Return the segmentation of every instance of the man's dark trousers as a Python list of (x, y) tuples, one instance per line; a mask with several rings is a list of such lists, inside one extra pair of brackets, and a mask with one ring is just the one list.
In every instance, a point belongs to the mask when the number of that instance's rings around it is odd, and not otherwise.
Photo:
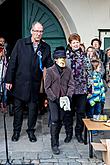
[(13, 122), (14, 132), (16, 132), (20, 133), (22, 125), (23, 119), (23, 108), (25, 104), (28, 106), (28, 121), (27, 125), (28, 127), (27, 132), (31, 132), (32, 130), (34, 133), (34, 128), (36, 124), (37, 119), (38, 109), (37, 101), (35, 102), (34, 102), (30, 99), (31, 100), (27, 102), (27, 103), (23, 101), (16, 98), (14, 100), (14, 120)]

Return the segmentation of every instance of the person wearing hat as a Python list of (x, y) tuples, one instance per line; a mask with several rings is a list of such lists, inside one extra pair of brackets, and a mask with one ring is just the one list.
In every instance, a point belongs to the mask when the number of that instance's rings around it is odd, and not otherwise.
[[(56, 48), (56, 49), (53, 54), (53, 57), (55, 62), (53, 66), (47, 69), (46, 74), (44, 85), (45, 91), (47, 95), (47, 97), (49, 101), (49, 110), (50, 122), (49, 122), (51, 138), (51, 144), (52, 152), (55, 154), (60, 154), (59, 145), (59, 136), (62, 125), (62, 121), (64, 123), (65, 127), (69, 127), (69, 121), (65, 121), (66, 117), (66, 116), (71, 115), (70, 103), (70, 99), (71, 99), (74, 92), (74, 82), (72, 74), (72, 70), (66, 66), (66, 52), (65, 50), (61, 48), (60, 50)], [(66, 105), (67, 103), (67, 107)], [(71, 121), (71, 118), (70, 119)]]
[(105, 54), (103, 50), (101, 48), (102, 43), (101, 40), (97, 38), (93, 38), (91, 41), (91, 44), (95, 49), (99, 56), (99, 57), (105, 66), (105, 61), (106, 59)]
[(93, 79), (92, 91), (88, 93), (88, 97), (87, 95), (89, 106), (90, 104), (90, 108), (89, 108), (87, 113), (87, 117), (92, 118), (93, 118), (93, 115), (97, 115), (101, 114), (102, 104), (103, 103), (104, 105), (105, 101), (105, 90), (104, 85), (100, 71), (100, 59), (98, 58), (96, 59), (91, 60), (92, 65), (93, 69), (92, 75)]

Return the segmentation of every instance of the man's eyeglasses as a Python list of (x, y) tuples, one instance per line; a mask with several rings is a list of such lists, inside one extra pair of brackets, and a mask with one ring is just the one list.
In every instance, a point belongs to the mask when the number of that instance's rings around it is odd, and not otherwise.
[(33, 32), (38, 33), (43, 33), (43, 30), (39, 31), (41, 30), (32, 30)]

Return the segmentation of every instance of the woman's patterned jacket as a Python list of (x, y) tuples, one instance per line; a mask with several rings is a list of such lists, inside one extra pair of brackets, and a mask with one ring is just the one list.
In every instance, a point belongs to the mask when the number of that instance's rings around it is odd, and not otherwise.
[(75, 89), (74, 94), (86, 94), (88, 93), (88, 89), (92, 88), (92, 68), (89, 58), (87, 58), (86, 54), (81, 51), (81, 49), (80, 49), (73, 51), (68, 45), (67, 49), (66, 54), (67, 52), (67, 56), (66, 63), (67, 61), (67, 66), (71, 68), (72, 70), (75, 85)]

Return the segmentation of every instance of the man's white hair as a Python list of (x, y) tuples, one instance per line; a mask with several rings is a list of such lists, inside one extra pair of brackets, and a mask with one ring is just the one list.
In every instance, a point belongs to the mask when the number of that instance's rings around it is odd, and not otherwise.
[(32, 28), (37, 24), (41, 25), (43, 28), (43, 26), (40, 22), (36, 21), (32, 23)]

